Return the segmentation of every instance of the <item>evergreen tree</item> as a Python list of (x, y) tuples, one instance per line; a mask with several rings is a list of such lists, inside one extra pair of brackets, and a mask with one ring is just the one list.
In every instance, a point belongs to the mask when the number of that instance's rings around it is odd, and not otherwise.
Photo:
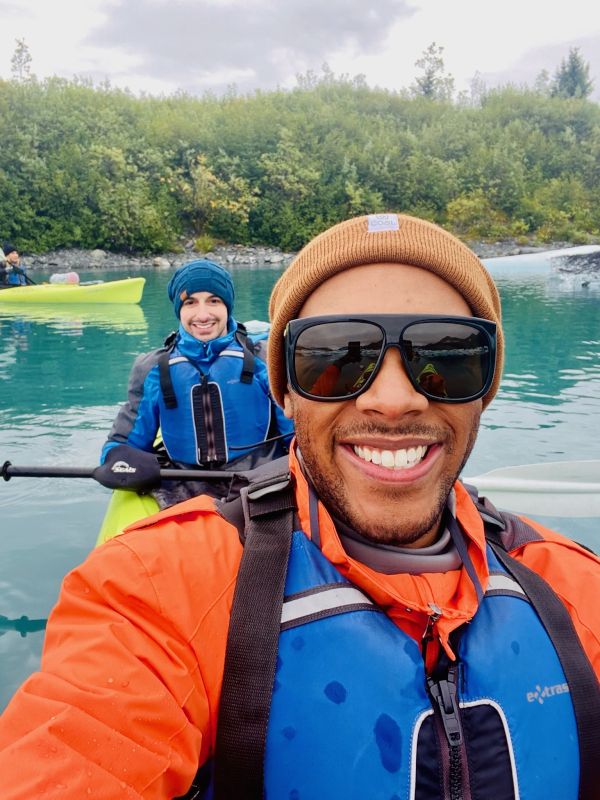
[(17, 39), (15, 49), (11, 61), (11, 74), (14, 81), (21, 83), (31, 79), (31, 65), (32, 59), (29, 48), (24, 39)]
[(553, 86), (549, 72), (544, 68), (536, 77), (534, 84), (534, 91), (541, 95), (547, 96), (551, 94)]
[(415, 62), (415, 66), (422, 70), (422, 74), (416, 78), (415, 82), (411, 87), (412, 94), (416, 97), (420, 96), (435, 100), (451, 100), (454, 89), (454, 78), (450, 75), (445, 74), (445, 64), (442, 56), (444, 48), (434, 42), (424, 51), (422, 57)]
[(556, 70), (551, 91), (552, 96), (576, 98), (587, 98), (591, 93), (593, 86), (593, 82), (589, 76), (589, 64), (583, 60), (578, 48), (571, 48), (568, 57), (562, 61), (560, 67)]

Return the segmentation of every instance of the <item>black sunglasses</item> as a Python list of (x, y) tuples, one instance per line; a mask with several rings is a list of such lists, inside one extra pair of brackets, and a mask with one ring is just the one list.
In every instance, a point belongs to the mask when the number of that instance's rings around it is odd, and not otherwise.
[(474, 401), (487, 393), (493, 380), (496, 356), (496, 324), (481, 318), (432, 315), (390, 314), (370, 314), (364, 317), (351, 315), (331, 315), (290, 320), (285, 330), (285, 347), (288, 381), (294, 391), (305, 398), (323, 401), (338, 401), (354, 398), (369, 388), (378, 372), (388, 348), (398, 347), (407, 374), (415, 390), (436, 402), (459, 403)]

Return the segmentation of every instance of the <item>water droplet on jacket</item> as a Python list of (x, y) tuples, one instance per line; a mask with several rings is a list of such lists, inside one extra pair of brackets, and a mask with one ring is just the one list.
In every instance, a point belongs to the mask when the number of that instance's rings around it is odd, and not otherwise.
[(402, 737), (400, 728), (395, 720), (383, 712), (378, 718), (375, 725), (374, 732), (377, 745), (379, 749), (381, 761), (384, 768), (389, 772), (397, 772), (401, 765)]
[(342, 684), (336, 681), (332, 681), (325, 687), (324, 692), (328, 699), (337, 704), (345, 702), (347, 695), (347, 690)]

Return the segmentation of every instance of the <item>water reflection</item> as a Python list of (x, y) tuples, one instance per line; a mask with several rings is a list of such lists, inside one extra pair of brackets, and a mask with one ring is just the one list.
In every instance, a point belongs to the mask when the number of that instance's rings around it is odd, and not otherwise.
[(5, 320), (11, 320), (11, 327), (14, 333), (20, 331), (25, 334), (31, 331), (31, 322), (42, 323), (49, 328), (64, 335), (81, 335), (86, 327), (91, 325), (101, 328), (117, 330), (127, 335), (134, 335), (148, 330), (148, 324), (141, 306), (133, 304), (129, 305), (91, 304), (85, 305), (52, 306), (34, 305), (27, 307), (0, 307), (0, 324)]
[(559, 405), (563, 402), (565, 391), (570, 387), (579, 387), (579, 393), (588, 394), (586, 387), (600, 379), (600, 344), (593, 334), (600, 329), (599, 297), (549, 296), (544, 290), (545, 284), (517, 283), (508, 284), (504, 281), (499, 281), (503, 305), (503, 317), (506, 336), (506, 370), (502, 390), (507, 399), (538, 402)]
[(0, 636), (4, 635), (8, 632), (13, 631), (18, 632), (23, 638), (29, 634), (45, 630), (47, 619), (31, 619), (27, 616), (23, 615), (15, 619), (10, 619), (0, 614)]

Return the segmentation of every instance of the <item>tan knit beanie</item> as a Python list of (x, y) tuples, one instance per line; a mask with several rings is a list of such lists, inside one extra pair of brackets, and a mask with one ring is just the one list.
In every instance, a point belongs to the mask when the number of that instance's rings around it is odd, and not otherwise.
[(348, 268), (371, 263), (394, 262), (417, 266), (435, 273), (455, 288), (467, 302), (475, 316), (494, 321), (498, 327), (496, 373), (490, 389), (483, 399), (484, 408), (496, 394), (500, 382), (504, 357), (504, 340), (501, 322), (500, 299), (494, 282), (477, 256), (457, 238), (433, 223), (401, 214), (375, 214), (351, 219), (338, 224), (318, 235), (301, 250), (278, 280), (271, 293), (269, 312), (271, 323), (267, 360), (271, 390), (276, 401), (282, 406), (287, 384), (283, 343), (283, 336), (287, 322), (296, 318), (308, 296), (322, 283), (332, 276)]

